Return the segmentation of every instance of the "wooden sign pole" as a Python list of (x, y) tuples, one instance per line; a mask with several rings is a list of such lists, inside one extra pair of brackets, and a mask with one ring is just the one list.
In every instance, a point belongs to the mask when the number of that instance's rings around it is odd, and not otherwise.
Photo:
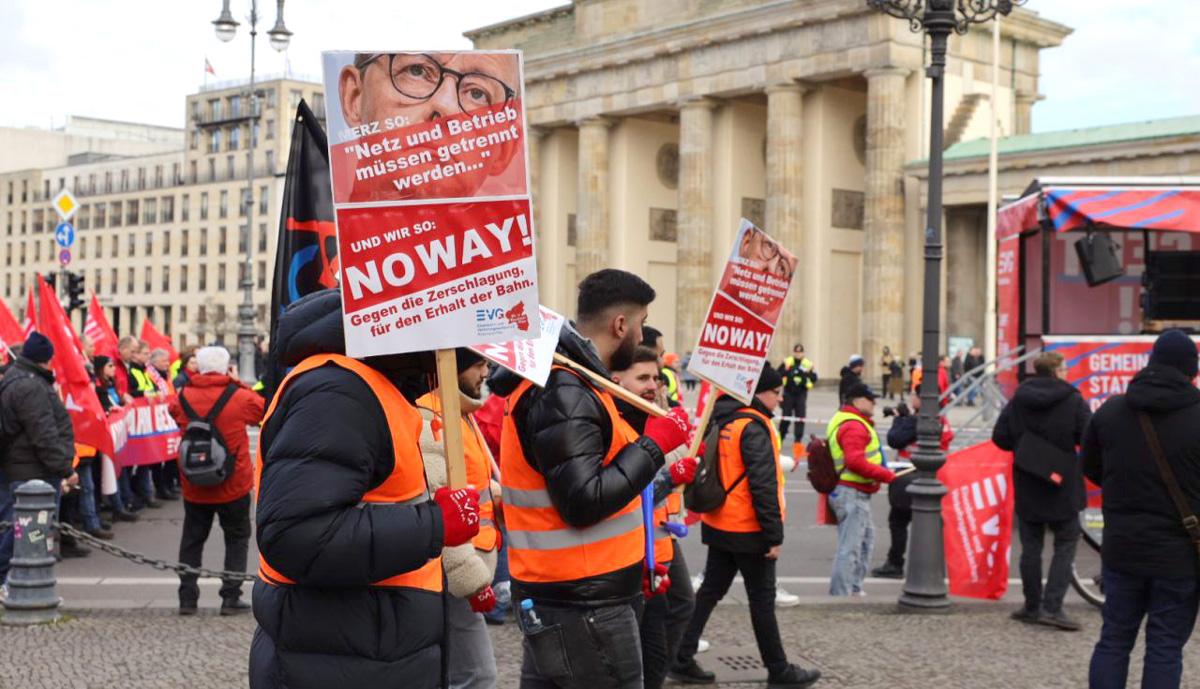
[(458, 386), (458, 375), (456, 349), (440, 349), (435, 352), (437, 368), (439, 396), (443, 422), (443, 438), (448, 484), (451, 489), (464, 488), (468, 486), (464, 455), (464, 443), (462, 435), (460, 392)]
[(569, 368), (585, 376), (594, 383), (614, 396), (619, 398), (645, 413), (658, 417), (667, 416), (667, 411), (655, 404), (651, 403), (589, 369), (575, 362), (561, 354), (555, 352), (554, 357), (555, 363)]

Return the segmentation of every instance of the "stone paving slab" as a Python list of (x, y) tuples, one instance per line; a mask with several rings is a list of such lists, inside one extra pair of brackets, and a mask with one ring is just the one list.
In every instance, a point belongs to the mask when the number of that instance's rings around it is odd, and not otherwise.
[[(1011, 607), (1005, 604), (957, 603), (952, 615), (900, 615), (892, 602), (806, 604), (778, 612), (786, 648), (794, 661), (821, 669), (826, 678), (817, 686), (845, 688), (927, 689), (1074, 688), (1086, 686), (1088, 660), (1099, 631), (1099, 616), (1084, 605), (1068, 609), (1085, 623), (1082, 633), (1067, 633), (1010, 622), (1007, 617)], [(0, 627), (0, 689), (176, 689), (223, 689), (246, 686), (247, 654), (255, 624), (251, 615), (221, 618), (213, 607), (185, 619), (163, 609), (71, 611), (65, 622), (36, 628)], [(742, 648), (753, 639), (746, 607), (720, 606), (705, 633), (714, 649), (697, 657), (701, 664), (714, 662), (716, 654)], [(501, 689), (517, 688), (521, 641), (516, 626), (490, 627), (499, 668)], [(1196, 686), (1200, 679), (1200, 652), (1193, 643), (1186, 652), (1184, 686)], [(1141, 665), (1141, 645), (1134, 654), (1130, 675), (1136, 685)]]

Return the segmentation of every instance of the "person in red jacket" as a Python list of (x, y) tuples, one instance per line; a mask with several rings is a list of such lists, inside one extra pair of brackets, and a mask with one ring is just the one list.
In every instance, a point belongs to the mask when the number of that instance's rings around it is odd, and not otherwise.
[[(235, 391), (217, 415), (213, 425), (223, 440), (228, 451), (236, 458), (233, 472), (220, 484), (206, 487), (191, 484), (181, 473), (181, 481), (185, 512), (179, 555), (180, 563), (200, 567), (204, 545), (211, 530), (214, 516), (218, 518), (225, 540), (224, 571), (246, 572), (250, 533), (250, 494), (254, 482), (247, 427), (260, 424), (264, 413), (264, 399), (229, 375), (230, 355), (224, 347), (204, 347), (195, 352), (200, 371), (191, 377), (189, 384), (170, 405), (170, 413), (182, 429), (191, 421), (179, 400), (184, 398), (193, 412), (201, 418), (208, 414), (225, 391), (232, 385)], [(251, 605), (241, 600), (241, 581), (224, 580), (220, 590), (222, 615), (244, 613)], [(181, 615), (196, 615), (199, 595), (197, 576), (180, 574), (179, 598)]]

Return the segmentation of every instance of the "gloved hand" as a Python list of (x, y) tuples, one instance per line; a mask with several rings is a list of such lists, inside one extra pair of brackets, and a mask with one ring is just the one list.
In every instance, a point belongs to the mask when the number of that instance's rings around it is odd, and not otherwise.
[(480, 613), (486, 613), (491, 611), (495, 608), (497, 601), (493, 590), (491, 586), (487, 585), (479, 592), (468, 599), (469, 604), (473, 612)]
[(435, 491), (433, 498), (442, 512), (444, 532), (443, 541), (444, 546), (451, 547), (464, 544), (478, 534), (480, 525), (479, 514), (479, 492), (472, 488), (467, 488), (452, 490), (446, 486)]
[[(644, 596), (648, 598), (658, 595), (662, 595), (666, 593), (670, 586), (670, 580), (668, 574), (668, 566), (662, 563), (656, 563), (652, 577), (649, 569), (644, 567), (642, 587)], [(657, 586), (653, 585), (657, 582)]]
[(665, 455), (686, 443), (690, 433), (690, 424), (688, 420), (686, 411), (681, 407), (675, 407), (664, 417), (651, 417), (646, 422), (644, 435), (654, 441)]
[(698, 460), (694, 457), (684, 457), (670, 466), (669, 470), (672, 482), (676, 486), (690, 484), (695, 478), (698, 466)]

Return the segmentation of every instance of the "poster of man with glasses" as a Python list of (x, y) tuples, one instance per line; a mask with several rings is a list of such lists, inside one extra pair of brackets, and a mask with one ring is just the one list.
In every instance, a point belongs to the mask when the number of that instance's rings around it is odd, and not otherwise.
[(532, 217), (530, 212), (521, 55), (512, 51), (411, 52), (332, 52), (322, 53), (333, 195), (337, 225), (348, 354), (364, 356), (530, 338), (539, 331)]

